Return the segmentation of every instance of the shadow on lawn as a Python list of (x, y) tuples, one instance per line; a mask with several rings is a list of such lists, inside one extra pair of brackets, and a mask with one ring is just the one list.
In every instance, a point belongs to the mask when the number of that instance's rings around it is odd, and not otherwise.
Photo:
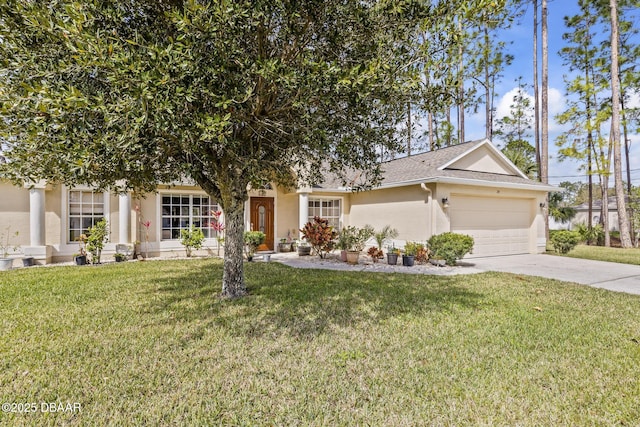
[(484, 296), (459, 286), (460, 278), (444, 276), (431, 276), (296, 269), (276, 263), (261, 263), (245, 264), (245, 275), (250, 296), (236, 300), (222, 300), (217, 297), (220, 292), (222, 269), (221, 263), (198, 264), (180, 275), (169, 278), (159, 278), (150, 308), (151, 312), (171, 312), (171, 317), (163, 316), (165, 322), (198, 320), (203, 327), (220, 327), (228, 334), (258, 337), (267, 334), (286, 334), (302, 339), (311, 339), (338, 327), (351, 327), (360, 328), (391, 318), (408, 315), (421, 315), (463, 307), (475, 308)]

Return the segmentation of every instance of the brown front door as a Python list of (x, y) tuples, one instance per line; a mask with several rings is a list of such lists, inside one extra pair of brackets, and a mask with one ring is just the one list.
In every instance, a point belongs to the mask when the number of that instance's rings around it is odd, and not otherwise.
[[(274, 199), (270, 197), (252, 197), (250, 200), (250, 211), (251, 231), (261, 231), (266, 235), (265, 244), (269, 251), (274, 249)], [(259, 248), (262, 250), (266, 248)]]

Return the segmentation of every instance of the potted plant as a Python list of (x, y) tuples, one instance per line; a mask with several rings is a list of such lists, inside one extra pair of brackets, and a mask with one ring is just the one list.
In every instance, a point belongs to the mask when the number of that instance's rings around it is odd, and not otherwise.
[(415, 256), (417, 252), (417, 244), (413, 242), (406, 242), (403, 256), (402, 257), (403, 266), (413, 266), (415, 262)]
[(311, 246), (304, 240), (299, 243), (297, 247), (298, 255), (301, 256), (306, 256), (310, 255), (311, 251)]
[(116, 262), (121, 262), (126, 261), (127, 257), (125, 254), (116, 252), (118, 253), (113, 254), (115, 255), (113, 255), (115, 259)]
[(396, 265), (398, 260), (398, 256), (400, 255), (400, 249), (396, 248), (394, 247), (396, 246), (392, 246), (392, 247), (388, 249), (387, 258), (387, 263), (390, 265)]
[(91, 264), (100, 264), (101, 251), (104, 247), (104, 244), (108, 241), (109, 233), (108, 225), (106, 219), (103, 218), (94, 225), (88, 229), (89, 236), (86, 239), (86, 251), (91, 254)]
[(0, 239), (0, 271), (10, 270), (12, 267), (13, 259), (9, 258), (9, 254), (8, 253), (10, 249), (15, 252), (21, 246), (17, 244), (13, 245), (10, 244), (10, 240), (12, 236), (16, 237), (20, 234), (17, 230), (13, 235), (10, 231), (10, 225), (6, 229), (6, 233), (3, 234)]
[(265, 240), (266, 236), (263, 232), (257, 231), (248, 231), (244, 233), (245, 252), (248, 261), (252, 261), (254, 255), (258, 248)]
[(339, 231), (338, 237), (336, 243), (336, 248), (340, 250), (340, 257), (341, 261), (346, 262), (347, 260), (347, 251), (351, 243), (352, 235), (351, 231), (354, 227), (345, 227), (340, 233)]
[(292, 248), (292, 245), (289, 241), (288, 243), (286, 238), (282, 238), (281, 240), (280, 238), (280, 242), (278, 245), (278, 251), (281, 252), (291, 252)]
[(378, 248), (382, 249), (388, 240), (396, 238), (398, 235), (398, 231), (389, 225), (385, 225), (381, 230), (374, 232), (373, 237), (376, 241)]
[(359, 254), (363, 251), (367, 241), (372, 237), (374, 232), (373, 228), (369, 225), (365, 225), (363, 228), (359, 228), (351, 226), (347, 228), (349, 233), (351, 233), (352, 237), (349, 242), (349, 246), (347, 252), (347, 262), (351, 264), (358, 264)]
[(87, 262), (87, 254), (86, 250), (87, 234), (81, 234), (76, 240), (79, 246), (79, 252), (73, 254), (74, 261), (76, 265), (85, 265)]
[(379, 259), (383, 258), (384, 255), (382, 250), (377, 247), (373, 246), (369, 248), (367, 252), (368, 254), (372, 259), (373, 263), (377, 263)]

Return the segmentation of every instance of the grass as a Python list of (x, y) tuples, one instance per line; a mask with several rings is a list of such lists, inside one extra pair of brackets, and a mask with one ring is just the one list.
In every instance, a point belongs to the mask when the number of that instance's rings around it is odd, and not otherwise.
[(579, 245), (566, 255), (570, 257), (612, 262), (636, 265), (640, 265), (640, 249), (634, 248), (626, 249), (611, 247)]
[(246, 275), (251, 295), (236, 301), (218, 300), (221, 262), (208, 259), (14, 270), (0, 275), (0, 364), (0, 402), (80, 402), (82, 410), (75, 413), (0, 413), (1, 425), (532, 425), (635, 425), (640, 416), (640, 298), (546, 279), (495, 273), (446, 277), (297, 270), (274, 263), (247, 264)]

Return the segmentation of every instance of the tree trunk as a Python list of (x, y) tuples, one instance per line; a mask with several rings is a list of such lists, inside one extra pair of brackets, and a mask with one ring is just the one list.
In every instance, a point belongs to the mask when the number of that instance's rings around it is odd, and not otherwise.
[(489, 78), (490, 80), (489, 71), (489, 40), (488, 29), (485, 24), (484, 31), (484, 56), (485, 54), (484, 63), (484, 76), (485, 98), (485, 124), (486, 128), (485, 133), (488, 140), (492, 140), (492, 120), (491, 101), (490, 97), (491, 95)]
[(222, 290), (222, 297), (227, 298), (236, 298), (244, 296), (247, 292), (244, 280), (243, 261), (244, 239), (244, 196), (242, 198), (227, 200), (223, 207), (226, 220), (225, 241), (224, 268)]
[(533, 58), (534, 102), (534, 107), (535, 119), (534, 117), (535, 129), (534, 133), (536, 156), (536, 161), (538, 180), (541, 181), (541, 163), (540, 130), (540, 103), (538, 75), (538, 0), (533, 0), (534, 9), (533, 36)]
[[(541, 99), (542, 103), (541, 110), (541, 164), (540, 175), (542, 183), (548, 183), (548, 46), (547, 9), (547, 0), (542, 0), (542, 14), (541, 18), (542, 30), (542, 88)], [(545, 235), (548, 240), (549, 234), (549, 227), (548, 214), (545, 214)], [(548, 205), (548, 196), (547, 198), (547, 207)]]
[[(458, 111), (459, 143), (465, 143), (465, 99), (464, 82), (465, 78), (464, 67), (464, 58), (463, 43), (459, 43), (459, 76), (458, 81), (459, 89), (458, 98), (459, 96), (458, 105)], [(458, 21), (458, 28), (460, 33), (462, 34), (462, 25), (460, 21)]]
[(629, 229), (629, 222), (626, 207), (625, 194), (623, 185), (622, 174), (621, 146), (620, 135), (620, 91), (618, 53), (618, 25), (617, 0), (610, 0), (611, 18), (611, 70), (612, 102), (611, 137), (613, 142), (614, 172), (618, 219), (621, 245), (624, 249), (632, 247)]

